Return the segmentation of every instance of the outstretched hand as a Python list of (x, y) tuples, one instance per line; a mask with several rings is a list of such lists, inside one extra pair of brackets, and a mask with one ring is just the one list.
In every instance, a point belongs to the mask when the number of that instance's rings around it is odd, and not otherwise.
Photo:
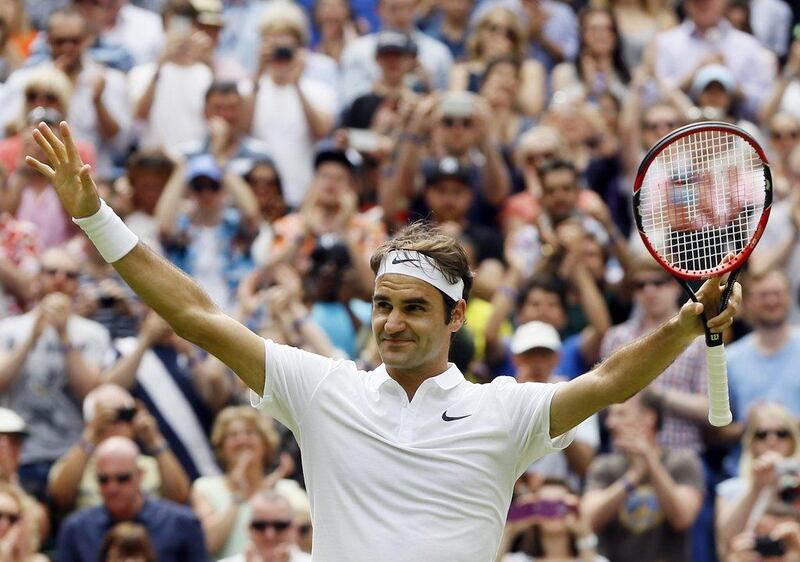
[(684, 304), (679, 313), (679, 322), (688, 329), (692, 330), (698, 335), (704, 335), (703, 320), (705, 316), (707, 326), (712, 333), (721, 333), (732, 325), (741, 308), (742, 294), (741, 285), (736, 281), (732, 290), (729, 301), (725, 309), (719, 312), (721, 300), (726, 288), (726, 283), (720, 275), (707, 279), (696, 293), (699, 302), (697, 303), (691, 301)]
[(40, 123), (32, 133), (35, 141), (43, 150), (49, 163), (44, 163), (31, 156), (26, 156), (26, 164), (47, 178), (54, 187), (65, 211), (72, 217), (81, 218), (90, 216), (97, 212), (100, 207), (100, 200), (96, 186), (90, 174), (91, 168), (82, 162), (68, 124), (62, 121), (59, 127), (63, 141), (44, 123)]

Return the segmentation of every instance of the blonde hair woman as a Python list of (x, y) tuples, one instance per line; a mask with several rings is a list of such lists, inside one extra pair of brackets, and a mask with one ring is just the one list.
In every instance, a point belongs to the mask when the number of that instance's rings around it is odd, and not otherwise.
[(781, 474), (787, 471), (798, 472), (800, 468), (800, 427), (796, 418), (783, 405), (772, 402), (763, 402), (750, 409), (741, 442), (742, 448), (738, 477), (721, 482), (717, 488), (716, 513), (717, 546), (721, 554), (725, 552), (731, 538), (744, 530), (754, 509), (765, 508), (768, 501), (779, 498)]
[(4, 562), (45, 562), (49, 560), (43, 555), (37, 553), (39, 546), (38, 526), (36, 520), (33, 501), (25, 495), (21, 489), (14, 485), (0, 481), (0, 559)]
[(524, 30), (514, 12), (504, 7), (497, 7), (488, 11), (474, 26), (467, 41), (468, 60), (455, 65), (451, 72), (450, 89), (459, 90), (479, 91), (490, 62), (496, 59), (510, 57), (514, 59), (520, 64), (519, 81), (515, 103), (517, 111), (529, 117), (535, 117), (544, 109), (546, 74), (544, 67), (535, 59), (526, 59), (526, 50), (527, 42)]
[(247, 502), (257, 491), (276, 488), (292, 488), (293, 481), (279, 482), (294, 469), (293, 464), (289, 455), (282, 455), (280, 464), (274, 472), (268, 473), (280, 444), (279, 435), (271, 419), (250, 406), (232, 406), (224, 409), (219, 413), (212, 428), (211, 441), (224, 472), (221, 476), (202, 477), (194, 482), (191, 494), (191, 504), (200, 519), (205, 533), (207, 549), (214, 559), (220, 559), (243, 551), (248, 541), (247, 527), (250, 514)]

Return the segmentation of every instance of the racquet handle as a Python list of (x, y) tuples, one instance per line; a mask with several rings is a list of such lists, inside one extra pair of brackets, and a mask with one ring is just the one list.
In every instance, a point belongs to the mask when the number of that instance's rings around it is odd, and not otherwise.
[(706, 348), (706, 356), (708, 380), (709, 414), (708, 419), (712, 426), (721, 427), (730, 424), (732, 420), (732, 414), (730, 409), (726, 361), (724, 348), (722, 344)]

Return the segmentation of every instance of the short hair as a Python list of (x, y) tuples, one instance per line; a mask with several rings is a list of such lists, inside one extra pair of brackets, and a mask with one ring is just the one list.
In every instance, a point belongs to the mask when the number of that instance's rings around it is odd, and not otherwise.
[(289, 511), (293, 520), (294, 516), (294, 509), (288, 498), (284, 495), (272, 489), (260, 489), (250, 500), (250, 504), (256, 501), (261, 501), (269, 503), (280, 503), (285, 504)]
[(748, 289), (752, 288), (752, 284), (759, 282), (773, 275), (777, 275), (783, 279), (787, 287), (791, 287), (791, 281), (786, 272), (781, 267), (771, 267), (764, 269), (752, 269), (747, 272), (746, 276), (747, 282), (743, 285)]
[(128, 172), (135, 169), (146, 169), (159, 171), (169, 175), (174, 171), (175, 163), (160, 149), (151, 148), (134, 151), (128, 158), (126, 162), (126, 168)]
[(220, 461), (224, 464), (226, 460), (221, 458), (222, 446), (227, 433), (228, 427), (234, 420), (242, 420), (250, 424), (260, 435), (264, 444), (264, 456), (262, 463), (265, 468), (270, 465), (280, 444), (280, 437), (271, 419), (259, 411), (249, 406), (229, 406), (220, 411), (215, 420), (212, 428), (210, 441), (215, 450)]
[(148, 534), (147, 529), (142, 524), (130, 521), (125, 521), (115, 525), (104, 536), (100, 551), (100, 560), (107, 560), (112, 549), (116, 549), (118, 553), (124, 556), (130, 556), (143, 555), (147, 562), (157, 562), (156, 553)]
[(304, 46), (308, 44), (310, 35), (309, 24), (304, 11), (294, 3), (286, 0), (274, 0), (267, 3), (261, 14), (259, 25), (259, 29), (261, 33), (268, 32), (288, 32), (294, 34), (297, 38), (300, 44)]
[(219, 94), (224, 95), (235, 94), (241, 98), (241, 94), (235, 81), (213, 81), (206, 91), (205, 98), (206, 103), (212, 95)]
[(538, 170), (539, 176), (542, 182), (543, 182), (546, 175), (552, 172), (560, 170), (569, 170), (577, 180), (580, 175), (577, 168), (573, 162), (567, 159), (561, 158), (554, 158), (556, 159), (549, 160), (543, 163)]
[[(454, 283), (460, 279), (464, 282), (463, 299), (468, 300), (473, 282), (473, 274), (470, 269), (468, 257), (464, 248), (460, 242), (437, 227), (428, 224), (423, 221), (417, 221), (400, 230), (394, 237), (381, 244), (375, 251), (370, 260), (370, 267), (376, 275), (383, 260), (388, 253), (394, 251), (416, 251), (432, 259), (436, 266), (450, 283)], [(445, 302), (445, 323), (449, 323), (457, 302), (440, 290)]]
[(528, 296), (532, 291), (537, 290), (556, 295), (565, 313), (568, 309), (567, 295), (564, 283), (554, 276), (548, 275), (540, 275), (532, 277), (525, 282), (518, 294), (518, 307), (522, 307), (527, 299)]
[(646, 387), (643, 391), (639, 393), (639, 403), (643, 408), (652, 412), (656, 415), (656, 424), (655, 428), (657, 432), (661, 430), (663, 426), (664, 416), (664, 407), (663, 402), (659, 399), (657, 395)]
[(47, 20), (46, 30), (49, 35), (52, 30), (52, 26), (54, 21), (60, 18), (66, 19), (69, 18), (76, 18), (81, 20), (82, 26), (82, 31), (86, 32), (88, 27), (88, 22), (84, 14), (76, 8), (72, 6), (68, 6), (60, 9), (58, 9), (51, 13)]
[(26, 81), (24, 91), (26, 94), (29, 90), (38, 89), (45, 89), (55, 94), (65, 113), (68, 110), (72, 93), (72, 84), (68, 76), (62, 71), (54, 67), (41, 67), (31, 71)]

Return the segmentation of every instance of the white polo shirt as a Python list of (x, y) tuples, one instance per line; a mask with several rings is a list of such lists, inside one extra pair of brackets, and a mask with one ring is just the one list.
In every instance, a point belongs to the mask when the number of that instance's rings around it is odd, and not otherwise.
[(314, 525), (313, 559), (322, 562), (491, 562), (495, 559), (515, 481), (532, 462), (546, 454), (570, 445), (573, 431), (551, 440), (549, 436), (549, 406), (557, 385), (540, 383), (518, 383), (510, 377), (498, 377), (489, 384), (478, 385), (467, 382), (456, 366), (422, 383), (410, 403), (403, 388), (381, 366), (371, 372), (358, 371), (353, 362), (326, 358), (266, 340), (266, 370), (263, 409), (292, 430), (300, 446)]

